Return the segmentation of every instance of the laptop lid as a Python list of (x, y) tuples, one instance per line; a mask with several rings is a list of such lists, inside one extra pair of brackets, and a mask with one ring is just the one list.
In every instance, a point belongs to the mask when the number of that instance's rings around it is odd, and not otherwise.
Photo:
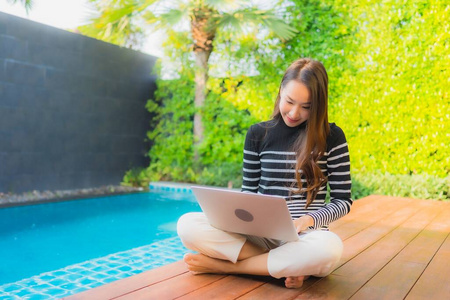
[(252, 193), (246, 193), (232, 190), (197, 186), (191, 186), (192, 190), (201, 208), (212, 226), (225, 231), (286, 241), (294, 241), (298, 240), (298, 236), (286, 203), (285, 199), (281, 197)]

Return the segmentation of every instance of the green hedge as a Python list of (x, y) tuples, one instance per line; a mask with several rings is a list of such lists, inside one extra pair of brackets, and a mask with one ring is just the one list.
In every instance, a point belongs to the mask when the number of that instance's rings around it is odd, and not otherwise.
[[(306, 56), (321, 60), (327, 68), (330, 81), (330, 121), (338, 124), (346, 134), (350, 149), (355, 198), (372, 193), (422, 198), (449, 199), (450, 149), (450, 99), (448, 89), (450, 84), (450, 6), (444, 1), (359, 1), (357, 6), (350, 1), (293, 1), (294, 5), (287, 8), (286, 19), (299, 28), (299, 36), (283, 44), (271, 36), (258, 42), (248, 36), (238, 41), (225, 34), (218, 36), (215, 51), (211, 59), (211, 75), (217, 74), (227, 66), (234, 66), (221, 73), (221, 78), (212, 75), (208, 83), (207, 104), (203, 110), (205, 126), (205, 140), (199, 149), (202, 158), (198, 166), (193, 163), (192, 135), (193, 97), (192, 58), (186, 46), (187, 37), (173, 34), (166, 49), (180, 62), (179, 79), (158, 81), (157, 98), (148, 102), (148, 109), (157, 116), (154, 130), (148, 134), (153, 144), (149, 153), (151, 164), (141, 177), (147, 180), (170, 180), (225, 185), (231, 180), (235, 186), (239, 186), (243, 142), (247, 128), (253, 123), (266, 119), (270, 116), (281, 76), (290, 62), (297, 58)], [(256, 75), (243, 75), (237, 66), (247, 63), (252, 61)]]

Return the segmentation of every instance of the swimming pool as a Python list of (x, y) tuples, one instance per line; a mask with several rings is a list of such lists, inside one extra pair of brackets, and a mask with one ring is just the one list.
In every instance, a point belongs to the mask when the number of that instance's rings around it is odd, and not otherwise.
[[(0, 209), (0, 293), (6, 285), (7, 292), (13, 289), (15, 284), (34, 276), (37, 285), (45, 284), (45, 278), (56, 280), (54, 286), (57, 287), (57, 277), (53, 278), (51, 271), (64, 269), (68, 266), (77, 265), (67, 272), (66, 276), (76, 274), (89, 276), (89, 267), (103, 272), (95, 275), (106, 277), (109, 273), (108, 265), (113, 264), (114, 273), (132, 271), (130, 275), (142, 271), (142, 266), (148, 266), (159, 256), (163, 258), (168, 256), (164, 245), (184, 251), (176, 235), (176, 220), (183, 214), (189, 211), (201, 211), (190, 190), (176, 191), (164, 190), (155, 190), (149, 193), (125, 195), (25, 206)], [(139, 262), (141, 269), (129, 267), (135, 262)], [(160, 251), (156, 256), (150, 257), (146, 253)], [(35, 276), (47, 272), (43, 279)]]

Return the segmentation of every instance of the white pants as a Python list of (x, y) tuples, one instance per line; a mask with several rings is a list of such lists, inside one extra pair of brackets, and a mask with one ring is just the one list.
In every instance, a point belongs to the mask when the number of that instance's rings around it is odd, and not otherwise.
[(332, 232), (319, 230), (308, 230), (299, 234), (299, 240), (294, 242), (286, 242), (252, 236), (243, 235), (235, 233), (226, 232), (211, 226), (203, 213), (187, 213), (178, 220), (177, 228), (178, 234), (186, 248), (193, 250), (208, 256), (219, 259), (226, 260), (236, 263), (237, 259), (244, 244), (247, 240), (254, 244), (269, 250), (267, 266), (270, 275), (276, 278), (310, 275), (320, 277), (326, 276), (332, 272), (338, 263), (341, 257), (343, 249), (343, 244), (339, 237)]

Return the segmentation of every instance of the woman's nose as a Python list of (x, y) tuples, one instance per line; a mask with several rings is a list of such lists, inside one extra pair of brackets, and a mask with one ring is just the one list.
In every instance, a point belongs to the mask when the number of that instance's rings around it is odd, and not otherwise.
[(300, 116), (300, 108), (298, 106), (294, 106), (290, 111), (290, 114), (291, 118), (296, 119)]

